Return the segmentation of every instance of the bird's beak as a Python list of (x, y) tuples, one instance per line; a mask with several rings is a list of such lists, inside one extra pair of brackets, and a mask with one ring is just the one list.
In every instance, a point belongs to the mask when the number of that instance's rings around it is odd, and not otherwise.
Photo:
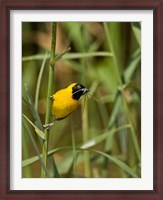
[(86, 88), (83, 88), (81, 89), (83, 93), (82, 95), (83, 95), (88, 92), (90, 91), (90, 90)]

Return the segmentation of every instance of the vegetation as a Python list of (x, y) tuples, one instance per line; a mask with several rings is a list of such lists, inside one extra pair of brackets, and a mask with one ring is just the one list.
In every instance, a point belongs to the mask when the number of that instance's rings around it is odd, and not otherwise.
[[(77, 177), (88, 178), (130, 178), (141, 177), (141, 103), (141, 32), (140, 23), (123, 22), (75, 22), (45, 23), (23, 22), (22, 27), (22, 170), (22, 177), (27, 178), (43, 177), (52, 178), (64, 177), (67, 178)], [(55, 122), (54, 126), (48, 130), (44, 130), (43, 125), (53, 121), (51, 113), (51, 101), (49, 97), (58, 90), (66, 87), (73, 82), (80, 83), (90, 89), (90, 93), (82, 98), (80, 107), (68, 117), (63, 120)]]

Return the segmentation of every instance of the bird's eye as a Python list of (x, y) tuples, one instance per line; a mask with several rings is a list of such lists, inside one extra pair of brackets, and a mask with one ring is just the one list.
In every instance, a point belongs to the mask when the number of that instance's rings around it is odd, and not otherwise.
[(78, 84), (77, 86), (79, 90), (81, 87), (82, 86)]
[(78, 84), (74, 87), (77, 89), (81, 89), (81, 85), (79, 84)]

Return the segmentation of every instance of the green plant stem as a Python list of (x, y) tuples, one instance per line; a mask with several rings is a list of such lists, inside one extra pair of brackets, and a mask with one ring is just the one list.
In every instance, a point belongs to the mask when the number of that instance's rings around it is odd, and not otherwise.
[[(111, 133), (111, 135), (113, 134), (120, 131), (120, 130), (127, 129), (131, 127), (130, 124), (127, 124), (122, 126), (112, 130), (113, 131), (109, 131), (105, 132), (98, 136), (96, 136), (96, 138), (89, 140), (85, 143), (79, 147), (78, 147), (75, 146), (76, 153), (79, 149), (82, 150), (86, 150), (90, 148), (92, 148), (104, 141)], [(70, 150), (74, 150), (72, 146), (62, 146), (64, 147), (55, 148), (54, 150), (50, 150), (48, 153), (48, 156), (50, 156), (59, 151)], [(23, 160), (22, 165), (22, 167), (25, 167), (37, 161), (38, 159), (39, 161), (38, 156), (34, 156), (34, 157), (29, 158), (25, 160)], [(39, 155), (42, 157), (42, 154)]]
[[(27, 142), (27, 138), (28, 139), (26, 135), (26, 131), (25, 127), (23, 123), (23, 118), (22, 120), (22, 158), (25, 157), (25, 158), (29, 158), (30, 155), (29, 154), (30, 150), (29, 152), (29, 145), (28, 147), (26, 140)], [(27, 166), (24, 171), (23, 173), (26, 178), (31, 178), (32, 176), (32, 170), (30, 166)]]
[(37, 110), (38, 104), (38, 100), (40, 88), (41, 81), (44, 69), (46, 60), (47, 58), (47, 54), (48, 56), (47, 52), (47, 50), (44, 56), (43, 60), (39, 74), (36, 88), (35, 99), (35, 110)]
[(41, 166), (48, 177), (50, 177), (50, 176), (43, 161), (42, 157), (40, 153), (36, 143), (33, 137), (29, 128), (27, 124), (24, 120), (23, 118), (23, 127), (26, 129), (26, 133), (28, 133), (30, 139), (35, 151), (37, 155), (37, 157), (40, 162)]
[(113, 59), (117, 74), (117, 76), (119, 83), (119, 87), (122, 88), (121, 91), (121, 95), (125, 110), (125, 111), (128, 121), (131, 125), (131, 130), (132, 138), (134, 146), (136, 152), (136, 156), (137, 155), (139, 162), (141, 158), (139, 145), (136, 137), (136, 130), (135, 130), (133, 122), (131, 118), (128, 106), (126, 100), (123, 89), (123, 85), (120, 72), (119, 69), (118, 63), (118, 59), (113, 45), (112, 42), (111, 36), (106, 22), (104, 22), (104, 28), (105, 30), (108, 43), (108, 44), (110, 47), (110, 49), (113, 54)]
[[(49, 97), (53, 94), (54, 72), (54, 64), (53, 66), (49, 65), (49, 76), (48, 85), (47, 100), (47, 104), (45, 120), (45, 124), (49, 124), (50, 123), (51, 109), (52, 102), (50, 98)], [(56, 38), (56, 24), (54, 21), (52, 24), (52, 38), (51, 49), (50, 64), (55, 58), (55, 54)], [(43, 163), (44, 161), (45, 167), (47, 164), (47, 159), (48, 145), (49, 133), (49, 129), (45, 129), (44, 133), (45, 135), (45, 140), (42, 147)], [(45, 179), (46, 175), (44, 169), (42, 167), (41, 173), (41, 177), (44, 177)]]
[[(111, 130), (113, 131), (108, 131), (103, 133), (95, 138), (88, 141), (84, 144), (79, 147), (75, 147), (76, 152), (78, 152), (76, 151), (80, 149), (82, 150), (86, 150), (90, 148), (92, 148), (104, 141), (108, 136), (108, 135), (117, 133), (118, 132), (121, 130), (130, 128), (131, 127), (130, 124), (125, 124), (127, 125), (124, 125), (118, 128)], [(73, 147), (71, 146), (65, 146), (57, 148), (56, 148), (52, 150), (51, 149), (48, 153), (48, 156), (50, 156), (59, 151), (69, 150), (73, 150)], [(34, 156), (34, 157), (29, 158), (25, 160), (23, 160), (22, 165), (22, 167), (25, 167), (37, 161), (38, 159), (39, 161), (38, 156)], [(42, 153), (40, 156), (42, 157)]]
[(132, 171), (130, 167), (121, 161), (112, 156), (110, 156), (110, 155), (98, 150), (90, 150), (103, 156), (104, 156), (110, 160), (118, 166), (122, 168), (123, 170), (129, 174), (134, 178), (138, 178), (137, 174), (136, 174)]
[[(62, 58), (62, 60), (75, 59), (85, 58), (94, 57), (105, 57), (109, 56), (112, 57), (113, 55), (113, 54), (109, 52), (102, 51), (100, 52), (95, 52), (79, 53), (69, 53), (65, 54)], [(23, 62), (33, 60), (41, 60), (45, 57), (44, 56), (43, 54), (36, 54), (38, 55), (27, 56), (22, 58), (22, 60)], [(49, 59), (50, 55), (50, 54), (48, 54), (47, 56)]]
[[(98, 150), (92, 149), (82, 149), (79, 147), (75, 149), (79, 152), (86, 151), (88, 151), (93, 152), (101, 155), (104, 156), (110, 160), (125, 171), (133, 177), (136, 178), (138, 177), (128, 165), (127, 165), (122, 161), (117, 158), (105, 153)], [(66, 146), (68, 147), (63, 147), (52, 150), (48, 152), (49, 157), (50, 156), (60, 151), (64, 151), (66, 150), (73, 151), (73, 150), (72, 146)], [(32, 161), (28, 159), (22, 163), (24, 167), (32, 163), (33, 163), (38, 160), (38, 157), (36, 156), (32, 158)], [(27, 163), (28, 161), (28, 164), (25, 164), (25, 162)]]
[(122, 93), (122, 99), (124, 106), (124, 107), (128, 121), (132, 126), (131, 127), (131, 137), (134, 144), (136, 154), (139, 161), (140, 163), (141, 159), (141, 155), (139, 145), (137, 140), (136, 133), (137, 132), (132, 119), (128, 106), (126, 100), (125, 96), (124, 91), (120, 92)]
[(112, 43), (111, 37), (107, 24), (107, 22), (104, 22), (104, 27), (106, 34), (107, 41), (111, 51), (113, 55), (113, 59), (117, 74), (118, 82), (119, 80), (119, 85), (122, 85), (122, 82), (120, 73), (118, 63), (117, 61), (118, 59), (116, 55), (116, 53)]
[(76, 171), (77, 167), (76, 169), (77, 159), (77, 153), (75, 139), (75, 134), (74, 129), (72, 115), (71, 118), (71, 131), (72, 129), (71, 134), (72, 140), (73, 154), (73, 174), (75, 178), (77, 175), (77, 169)]
[[(88, 126), (88, 106), (87, 101), (88, 100), (84, 101), (86, 99), (83, 99), (83, 103), (82, 106), (83, 110), (82, 121), (82, 125), (83, 137), (83, 141), (84, 143), (88, 142), (89, 136), (88, 131), (89, 133), (88, 129), (89, 131)], [(91, 178), (91, 172), (90, 168), (91, 170), (90, 164), (89, 151), (84, 151), (84, 159), (85, 173), (85, 177), (89, 178), (90, 176)]]

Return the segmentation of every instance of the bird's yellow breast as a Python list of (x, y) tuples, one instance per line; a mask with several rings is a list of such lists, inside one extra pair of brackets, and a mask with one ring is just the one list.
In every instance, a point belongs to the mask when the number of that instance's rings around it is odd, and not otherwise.
[(71, 87), (68, 87), (64, 89), (62, 89), (57, 92), (53, 95), (53, 100), (54, 98), (52, 106), (52, 114), (54, 115), (55, 119), (62, 119), (66, 117), (70, 114), (76, 109), (79, 104), (79, 101), (72, 98), (72, 84)]

